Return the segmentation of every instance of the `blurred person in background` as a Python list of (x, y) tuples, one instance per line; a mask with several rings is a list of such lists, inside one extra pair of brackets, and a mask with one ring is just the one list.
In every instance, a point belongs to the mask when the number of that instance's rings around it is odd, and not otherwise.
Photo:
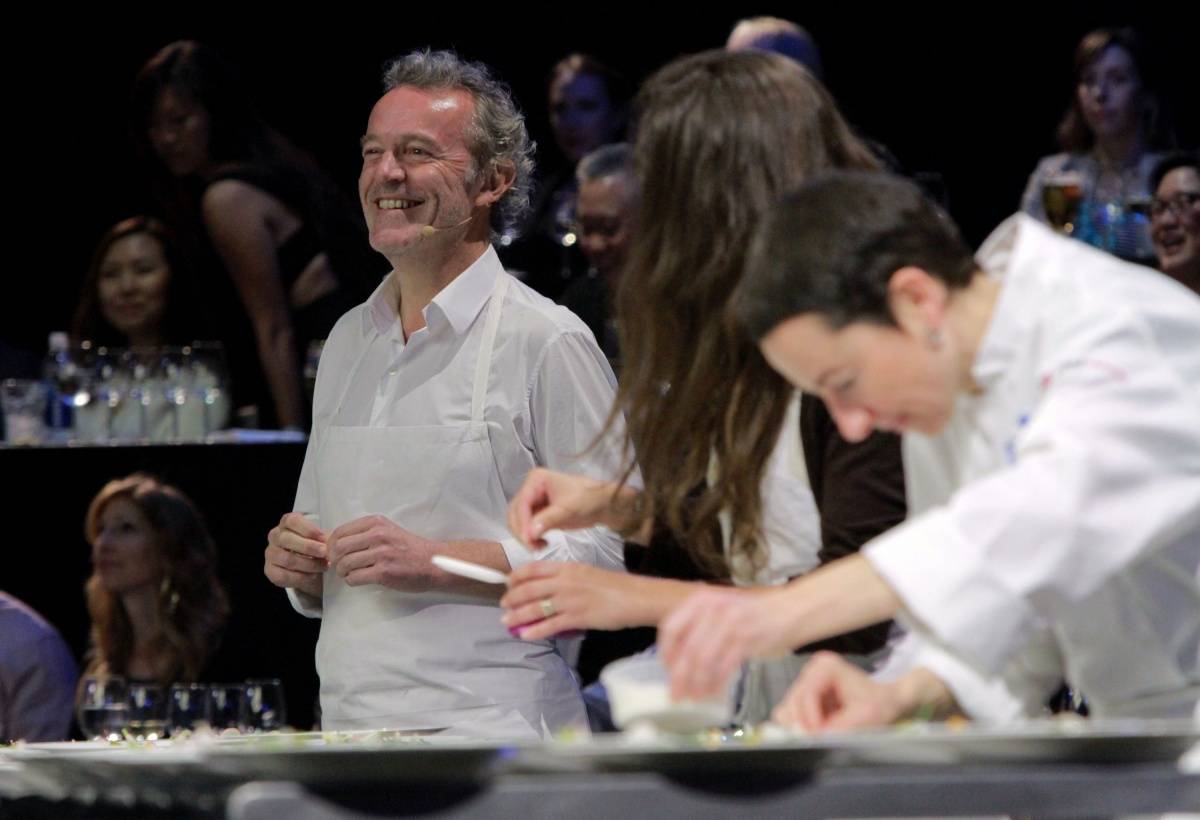
[(85, 517), (85, 535), (91, 546), (93, 571), (85, 585), (87, 607), (92, 622), (83, 675), (101, 677), (116, 676), (164, 684), (214, 679), (205, 672), (215, 657), (229, 610), (228, 598), (216, 573), (216, 548), (199, 511), (181, 491), (142, 473), (109, 481), (91, 501)]
[(246, 93), (246, 82), (213, 49), (193, 41), (178, 41), (163, 48), (141, 68), (134, 83), (131, 132), (164, 215), (189, 253), (196, 254), (203, 275), (213, 268), (224, 274), (203, 276), (200, 293), (212, 309), (228, 353), (236, 406), (254, 406), (260, 427), (308, 428), (301, 372), (308, 343), (325, 339), (337, 318), (367, 295), (381, 266), (367, 248), (363, 225), (346, 198), (307, 156), (262, 120)]
[(789, 57), (803, 65), (824, 83), (823, 69), (818, 46), (807, 30), (792, 21), (770, 16), (759, 16), (739, 20), (730, 32), (725, 47), (728, 51), (739, 51), (750, 49), (773, 52)]
[(1200, 294), (1200, 156), (1194, 152), (1172, 154), (1157, 166), (1151, 179), (1155, 194), (1150, 207), (1152, 238), (1160, 270)]
[(575, 208), (578, 185), (575, 172), (578, 164), (585, 155), (621, 137), (625, 129), (630, 88), (622, 75), (590, 55), (575, 53), (563, 58), (552, 69), (548, 86), (548, 105), (551, 129), (557, 151), (541, 157), (542, 173), (535, 190), (531, 212), (519, 228), (500, 236), (500, 249), (505, 265), (524, 273), (524, 282), (550, 298), (558, 300), (570, 282), (586, 273), (587, 265), (578, 245)]
[(16, 598), (0, 591), (0, 745), (20, 740), (28, 742), (58, 741), (67, 739), (73, 715), (73, 700), (78, 670), (69, 649), (56, 629), (37, 613)]
[(123, 347), (152, 347), (170, 344), (185, 344), (204, 336), (204, 330), (195, 312), (194, 282), (187, 273), (176, 243), (163, 223), (152, 217), (136, 216), (121, 221), (107, 230), (98, 242), (82, 286), (74, 319), (72, 336), (76, 344), (91, 340), (96, 346)]
[(637, 183), (634, 174), (632, 149), (627, 143), (616, 143), (602, 147), (586, 155), (579, 163), (576, 174), (579, 189), (576, 204), (576, 231), (580, 247), (589, 263), (587, 275), (574, 279), (559, 301), (586, 322), (609, 361), (615, 363), (619, 357), (618, 335), (614, 300), (633, 234), (638, 195)]
[(1173, 145), (1174, 139), (1142, 37), (1130, 28), (1104, 28), (1087, 33), (1077, 46), (1074, 57), (1075, 89), (1056, 135), (1063, 152), (1042, 158), (1030, 177), (1021, 201), (1021, 210), (1063, 232), (1128, 260), (1150, 263), (1153, 259), (1148, 212), (1152, 171), (1162, 157), (1160, 151)]

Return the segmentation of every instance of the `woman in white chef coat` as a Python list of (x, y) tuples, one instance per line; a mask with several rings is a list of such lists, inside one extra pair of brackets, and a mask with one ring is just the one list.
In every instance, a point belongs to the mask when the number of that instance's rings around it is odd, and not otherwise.
[(963, 712), (977, 719), (1004, 721), (1037, 712), (1064, 677), (1087, 695), (1094, 715), (1189, 715), (1200, 697), (1200, 299), (1176, 282), (1057, 235), (1025, 215), (1004, 222), (973, 258), (949, 219), (907, 182), (881, 175), (838, 172), (801, 187), (765, 222), (754, 241), (738, 301), (739, 315), (772, 366), (797, 386), (823, 397), (844, 436), (854, 441), (874, 429), (902, 430), (910, 519), (851, 555), (773, 592), (750, 596), (731, 590), (705, 590), (686, 601), (661, 623), (659, 636), (677, 697), (713, 691), (743, 659), (783, 653), (795, 646), (895, 615), (912, 630), (883, 683), (827, 655), (809, 666), (775, 713), (777, 718), (813, 729), (889, 722), (915, 714)]

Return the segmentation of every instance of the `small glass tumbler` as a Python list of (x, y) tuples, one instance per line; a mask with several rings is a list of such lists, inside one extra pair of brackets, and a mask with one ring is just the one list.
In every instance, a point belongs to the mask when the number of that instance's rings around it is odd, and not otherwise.
[(252, 679), (246, 681), (241, 707), (239, 726), (243, 732), (267, 732), (282, 729), (286, 724), (286, 711), (282, 683), (277, 679)]
[(193, 683), (175, 683), (171, 687), (168, 699), (167, 729), (171, 737), (177, 737), (184, 733), (207, 727), (210, 723), (210, 705), (209, 688), (205, 684)]
[(166, 694), (162, 685), (151, 683), (131, 683), (128, 687), (128, 703), (127, 726), (132, 740), (139, 741), (152, 741), (164, 738), (166, 734), (167, 710)]
[(209, 720), (213, 729), (219, 732), (231, 729), (238, 729), (240, 725), (242, 705), (244, 697), (244, 686), (240, 684), (214, 684), (209, 687)]
[(80, 728), (85, 738), (91, 740), (120, 740), (126, 726), (128, 710), (126, 696), (126, 683), (123, 678), (116, 676), (85, 678), (81, 687), (77, 715)]

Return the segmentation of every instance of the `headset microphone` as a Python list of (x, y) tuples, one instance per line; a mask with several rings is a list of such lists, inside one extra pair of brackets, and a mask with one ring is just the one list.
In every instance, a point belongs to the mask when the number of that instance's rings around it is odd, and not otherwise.
[(467, 224), (475, 217), (471, 216), (453, 225), (440, 227), (431, 225), (426, 225), (422, 227), (421, 234), (426, 237), (431, 236), (440, 231), (452, 230)]

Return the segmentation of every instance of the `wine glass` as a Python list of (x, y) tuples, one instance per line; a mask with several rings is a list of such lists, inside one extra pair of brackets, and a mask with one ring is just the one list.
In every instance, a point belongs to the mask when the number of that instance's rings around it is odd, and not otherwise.
[(84, 736), (90, 740), (120, 740), (127, 721), (126, 681), (120, 676), (92, 676), (84, 679), (80, 692), (77, 715), (80, 728)]
[(199, 429), (188, 429), (201, 426), (188, 424), (188, 406), (192, 397), (192, 384), (194, 377), (192, 362), (193, 353), (191, 347), (164, 347), (159, 350), (154, 372), (154, 387), (158, 390), (163, 404), (161, 412), (153, 414), (150, 436), (153, 441), (177, 441), (200, 437)]
[(239, 719), (239, 726), (243, 732), (264, 732), (278, 730), (286, 726), (286, 711), (281, 681), (277, 679), (249, 679), (245, 684)]
[(230, 401), (228, 393), (228, 380), (224, 349), (220, 342), (198, 341), (192, 344), (193, 377), (192, 388), (200, 402), (203, 412), (203, 433), (207, 435), (226, 426), (230, 409)]

